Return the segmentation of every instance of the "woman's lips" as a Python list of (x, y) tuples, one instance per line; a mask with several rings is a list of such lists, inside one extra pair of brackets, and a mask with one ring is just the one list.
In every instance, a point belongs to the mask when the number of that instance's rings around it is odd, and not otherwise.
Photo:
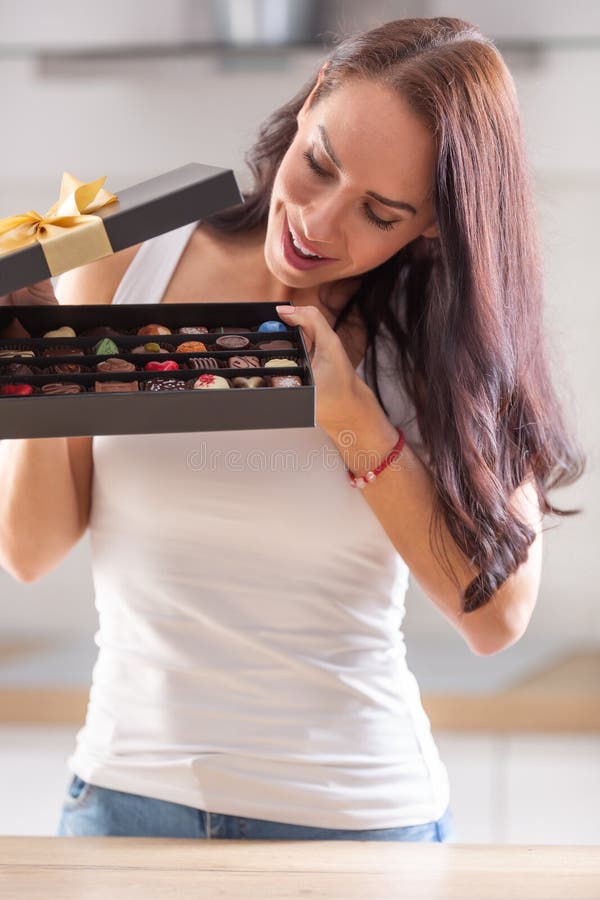
[(283, 255), (287, 263), (295, 268), (303, 270), (312, 269), (336, 261), (334, 258), (324, 257), (317, 259), (304, 256), (296, 249), (293, 243), (286, 214), (284, 221), (282, 232), (282, 249)]

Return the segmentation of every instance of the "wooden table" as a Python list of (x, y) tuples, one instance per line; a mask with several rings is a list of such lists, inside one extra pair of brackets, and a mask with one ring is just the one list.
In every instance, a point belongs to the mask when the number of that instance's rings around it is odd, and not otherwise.
[(166, 897), (181, 900), (247, 900), (251, 898), (316, 898), (326, 900), (486, 900), (600, 900), (600, 846), (500, 845), (477, 845), (343, 841), (247, 841), (217, 840), (201, 841), (152, 838), (114, 838), (0, 837), (0, 899), (47, 900), (161, 900)]

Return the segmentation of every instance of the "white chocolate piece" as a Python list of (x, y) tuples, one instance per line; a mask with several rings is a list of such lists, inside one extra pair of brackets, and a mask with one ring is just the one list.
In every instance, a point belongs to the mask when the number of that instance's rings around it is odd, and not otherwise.
[(227, 380), (221, 376), (215, 375), (211, 373), (205, 373), (197, 378), (193, 385), (194, 389), (218, 389), (229, 388), (230, 386)]
[(289, 359), (283, 358), (272, 358), (264, 363), (264, 367), (298, 367), (298, 364), (294, 361)]
[(68, 326), (64, 326), (58, 329), (49, 331), (42, 336), (45, 338), (61, 338), (76, 337), (76, 332), (72, 327)]

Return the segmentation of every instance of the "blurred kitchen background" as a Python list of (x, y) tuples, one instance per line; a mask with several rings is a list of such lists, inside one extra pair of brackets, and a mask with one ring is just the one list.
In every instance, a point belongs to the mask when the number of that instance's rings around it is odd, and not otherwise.
[[(112, 191), (192, 161), (234, 168), (242, 184), (248, 184), (243, 159), (261, 121), (316, 73), (335, 37), (403, 16), (452, 15), (472, 21), (496, 41), (516, 81), (535, 184), (544, 246), (547, 327), (554, 348), (556, 380), (588, 456), (588, 472), (576, 486), (553, 493), (553, 502), (561, 508), (583, 506), (585, 513), (570, 520), (546, 520), (543, 575), (539, 599), (529, 630), (518, 644), (492, 657), (475, 657), (413, 581), (408, 592), (405, 628), (409, 663), (416, 674), (438, 746), (449, 770), (459, 842), (600, 844), (600, 594), (596, 570), (600, 507), (597, 333), (600, 325), (600, 283), (596, 269), (600, 199), (600, 4), (595, 0), (454, 0), (413, 0), (409, 2), (309, 0), (105, 0), (101, 5), (68, 0), (18, 4), (0, 0), (0, 99), (3, 119), (0, 146), (0, 217), (33, 208), (43, 212), (55, 201), (63, 169), (87, 181), (106, 174)], [(0, 834), (53, 834), (68, 777), (65, 762), (85, 713), (87, 688), (96, 650), (93, 639), (97, 621), (85, 539), (56, 571), (35, 584), (19, 584), (0, 569)]]

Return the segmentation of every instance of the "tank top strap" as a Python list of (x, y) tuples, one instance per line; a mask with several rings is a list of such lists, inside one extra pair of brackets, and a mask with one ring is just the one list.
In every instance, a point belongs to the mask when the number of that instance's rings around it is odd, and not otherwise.
[(137, 252), (119, 284), (113, 298), (113, 304), (160, 303), (177, 265), (192, 235), (196, 229), (198, 222), (194, 222), (144, 241)]

